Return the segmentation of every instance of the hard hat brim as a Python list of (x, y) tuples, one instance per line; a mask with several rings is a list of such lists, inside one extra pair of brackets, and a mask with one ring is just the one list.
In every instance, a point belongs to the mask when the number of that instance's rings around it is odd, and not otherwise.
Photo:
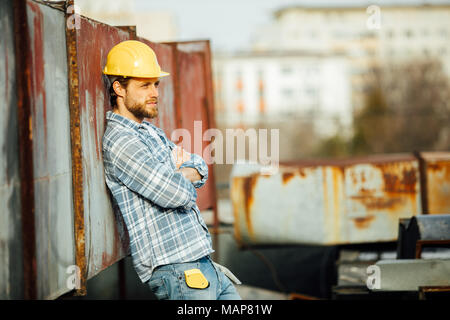
[(117, 72), (110, 72), (106, 71), (106, 68), (104, 68), (103, 72), (105, 75), (109, 75), (126, 77), (145, 78), (158, 78), (168, 76), (170, 75), (170, 73), (162, 71), (161, 71), (159, 75), (147, 75), (137, 74), (133, 75), (127, 74), (121, 74)]

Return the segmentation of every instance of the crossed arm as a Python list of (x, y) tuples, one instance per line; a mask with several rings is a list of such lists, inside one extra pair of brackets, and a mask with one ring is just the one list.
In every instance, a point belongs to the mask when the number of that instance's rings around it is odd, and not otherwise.
[[(189, 159), (181, 163), (178, 170), (174, 171), (170, 166), (153, 158), (147, 146), (138, 138), (134, 136), (124, 136), (117, 140), (111, 148), (110, 153), (116, 177), (131, 190), (139, 194), (145, 198), (164, 208), (172, 208), (183, 207), (188, 210), (195, 205), (197, 196), (196, 188), (200, 187), (205, 184), (208, 176), (208, 172), (207, 165), (201, 157), (195, 154), (190, 154)], [(172, 151), (175, 149), (176, 145), (170, 142)]]
[(168, 141), (170, 147), (172, 151), (172, 156), (175, 160), (175, 164), (179, 172), (180, 172), (184, 175), (186, 179), (190, 180), (193, 184), (196, 189), (202, 186), (206, 183), (208, 176), (208, 168), (203, 158), (193, 153), (189, 153), (181, 147), (179, 147), (172, 142)]

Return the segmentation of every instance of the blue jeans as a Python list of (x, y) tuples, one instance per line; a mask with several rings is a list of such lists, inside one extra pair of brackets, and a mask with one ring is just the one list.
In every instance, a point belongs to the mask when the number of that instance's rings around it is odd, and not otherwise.
[[(176, 263), (157, 267), (154, 271), (148, 283), (150, 288), (159, 300), (169, 299), (172, 300), (242, 300), (237, 292), (233, 284), (224, 273), (219, 270), (213, 265), (210, 257), (207, 256), (195, 261), (184, 263)], [(188, 287), (185, 280), (184, 271), (195, 268), (200, 269), (203, 274), (209, 282), (209, 286), (204, 289), (197, 289)]]

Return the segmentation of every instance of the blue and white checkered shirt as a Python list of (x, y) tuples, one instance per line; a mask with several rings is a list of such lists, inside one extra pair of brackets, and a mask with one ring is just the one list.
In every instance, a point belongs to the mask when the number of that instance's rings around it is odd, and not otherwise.
[(196, 203), (197, 194), (196, 189), (204, 185), (208, 177), (208, 167), (201, 157), (192, 152), (190, 160), (183, 163), (180, 168), (187, 167), (195, 168), (203, 178), (198, 181), (192, 182), (185, 178), (182, 173), (177, 171), (171, 150), (177, 146), (166, 137), (163, 130), (146, 121), (138, 123), (108, 110), (106, 117), (108, 121), (106, 130), (103, 137), (103, 156), (106, 182), (120, 210), (127, 228), (130, 240), (130, 249), (135, 269), (142, 282), (148, 281), (157, 265), (194, 261), (213, 252), (210, 234)]

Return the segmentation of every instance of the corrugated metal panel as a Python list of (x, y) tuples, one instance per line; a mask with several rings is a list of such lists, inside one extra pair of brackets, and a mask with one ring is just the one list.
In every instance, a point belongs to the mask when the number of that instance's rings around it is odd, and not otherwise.
[(420, 153), (425, 162), (426, 180), (426, 194), (429, 214), (446, 214), (450, 213), (450, 152), (440, 152), (438, 153)]
[(176, 100), (177, 98), (175, 88), (177, 84), (177, 80), (176, 53), (175, 48), (172, 46), (151, 42), (143, 38), (137, 38), (137, 40), (144, 42), (154, 50), (158, 58), (158, 61), (162, 69), (170, 74), (170, 76), (161, 78), (159, 89), (158, 112), (158, 117), (155, 119), (148, 119), (150, 122), (164, 130), (166, 135), (170, 140), (172, 132), (178, 127), (179, 120), (178, 117)]
[(0, 112), (2, 116), (0, 120), (0, 203), (3, 207), (0, 211), (0, 299), (19, 299), (23, 297), (23, 267), (21, 221), (20, 216), (21, 209), (20, 188), (19, 155), (17, 107), (15, 66), (14, 43), (13, 14), (12, 1), (0, 1), (0, 29), (2, 33), (0, 40), (0, 83)]
[(418, 160), (411, 156), (386, 156), (382, 158), (376, 157), (363, 160), (324, 162), (320, 164), (307, 163), (281, 167), (277, 174), (270, 176), (257, 173), (232, 177), (231, 197), (235, 218), (235, 236), (241, 242), (255, 244), (286, 244), (291, 243), (330, 244), (340, 244), (391, 241), (397, 240), (399, 218), (410, 217), (421, 213), (419, 174)]
[[(180, 108), (181, 120), (182, 118), (181, 128), (187, 129), (191, 134), (191, 142), (183, 141), (183, 146), (192, 152), (203, 156), (203, 152), (210, 142), (202, 140), (204, 132), (210, 128), (214, 128), (209, 116), (210, 112), (211, 102), (209, 94), (211, 89), (208, 85), (207, 71), (204, 67), (208, 64), (206, 55), (209, 51), (209, 46), (200, 42), (191, 46), (187, 43), (183, 43), (177, 44), (178, 53), (177, 62), (179, 69), (178, 80), (179, 84)], [(208, 165), (209, 175), (207, 183), (202, 188), (198, 189), (198, 203), (200, 210), (215, 208), (216, 204), (215, 186), (214, 182), (213, 165)]]
[(72, 181), (69, 116), (67, 105), (68, 99), (67, 57), (65, 35), (65, 17), (63, 12), (28, 0), (27, 5), (27, 12), (32, 61), (30, 63), (32, 78), (32, 123), (33, 145), (33, 165), (34, 179), (37, 285), (37, 298), (44, 299), (54, 298), (68, 291), (67, 284), (67, 268), (75, 264), (74, 255)]
[(102, 75), (102, 68), (105, 64), (107, 55), (110, 49), (119, 42), (130, 39), (130, 34), (125, 31), (82, 17), (80, 27), (77, 31), (77, 55), (80, 117), (83, 177), (83, 189), (85, 236), (85, 249), (87, 265), (87, 280), (107, 267), (124, 257), (128, 249), (128, 237), (120, 214), (114, 215), (119, 212), (113, 210), (108, 189), (105, 182), (102, 152), (102, 139), (106, 124), (105, 115), (109, 107), (109, 96)]

